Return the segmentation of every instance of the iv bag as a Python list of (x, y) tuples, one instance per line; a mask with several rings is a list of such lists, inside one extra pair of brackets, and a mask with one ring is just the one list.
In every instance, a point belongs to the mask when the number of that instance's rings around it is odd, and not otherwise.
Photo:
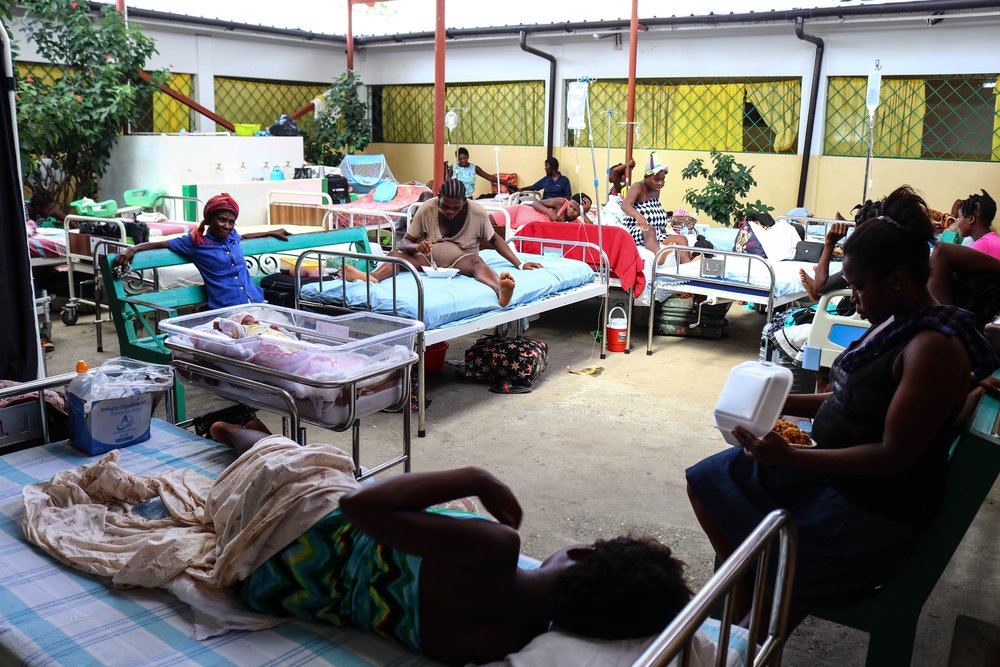
[(880, 102), (881, 74), (881, 69), (873, 69), (868, 75), (867, 89), (866, 94), (866, 106), (870, 116), (874, 116), (876, 109)]
[(573, 81), (568, 84), (567, 89), (567, 98), (566, 105), (568, 122), (567, 127), (574, 130), (580, 130), (586, 128), (586, 122), (585, 118), (588, 89), (588, 83), (584, 81)]
[(453, 131), (458, 127), (459, 121), (459, 117), (458, 113), (454, 110), (449, 110), (445, 115), (444, 120), (445, 126), (449, 131)]

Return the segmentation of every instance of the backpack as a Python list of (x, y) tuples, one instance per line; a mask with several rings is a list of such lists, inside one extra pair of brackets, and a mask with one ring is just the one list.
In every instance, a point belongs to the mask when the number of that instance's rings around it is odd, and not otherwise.
[(461, 377), (490, 384), (493, 393), (527, 393), (534, 382), (547, 367), (548, 347), (547, 343), (523, 337), (505, 338), (494, 336), (486, 336), (476, 341), (465, 353), (465, 368), (458, 373)]

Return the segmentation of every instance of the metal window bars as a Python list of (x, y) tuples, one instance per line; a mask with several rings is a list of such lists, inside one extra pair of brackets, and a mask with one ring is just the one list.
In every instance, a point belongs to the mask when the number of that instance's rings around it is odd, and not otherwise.
[[(236, 123), (247, 124), (260, 124), (262, 129), (266, 129), (276, 121), (281, 114), (292, 114), (309, 104), (312, 100), (329, 90), (330, 83), (284, 81), (228, 77), (214, 77), (215, 110), (219, 115)], [(299, 124), (311, 122), (304, 117)], [(225, 130), (221, 125), (217, 125), (218, 130)]]

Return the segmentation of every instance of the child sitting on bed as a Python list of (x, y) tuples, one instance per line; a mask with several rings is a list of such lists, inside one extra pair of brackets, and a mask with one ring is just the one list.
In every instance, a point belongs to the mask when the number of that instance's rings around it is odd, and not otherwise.
[[(509, 272), (498, 274), (480, 258), (479, 253), (481, 241), (490, 246), (517, 269), (530, 270), (544, 267), (536, 262), (521, 262), (503, 238), (495, 233), (487, 211), (478, 203), (467, 200), (464, 183), (455, 179), (448, 179), (442, 184), (437, 197), (421, 204), (400, 244), (400, 250), (389, 255), (402, 258), (418, 268), (425, 267), (456, 268), (461, 275), (471, 277), (488, 286), (497, 294), (499, 306), (504, 307), (510, 303), (515, 287), (515, 280)], [(398, 269), (396, 264), (384, 263), (369, 274), (349, 266), (345, 267), (345, 278), (349, 281), (366, 280), (375, 283), (394, 275)]]
[[(272, 555), (234, 585), (238, 594), (255, 612), (367, 629), (449, 664), (484, 663), (517, 651), (551, 626), (588, 637), (615, 639), (652, 636), (663, 629), (692, 597), (682, 575), (683, 564), (671, 555), (670, 548), (650, 538), (622, 537), (564, 548), (547, 557), (537, 570), (519, 569), (521, 508), (510, 488), (481, 467), (402, 474), (361, 487), (350, 474), (330, 478), (326, 486), (347, 491), (295, 540), (269, 551)], [(214, 439), (229, 445), (248, 463), (259, 456), (262, 469), (293, 464), (289, 456), (318, 456), (327, 450), (344, 454), (327, 445), (298, 446), (290, 439), (270, 435), (259, 421), (244, 427), (218, 422), (210, 430)], [(239, 461), (219, 479), (246, 477), (246, 487), (229, 491), (255, 500), (274, 482), (237, 471)], [(240, 533), (240, 525), (258, 525), (256, 513), (241, 503), (240, 515), (219, 530), (218, 552), (230, 549), (224, 537)], [(495, 521), (464, 510), (436, 508), (438, 504), (476, 496)], [(307, 524), (294, 515), (282, 520)]]

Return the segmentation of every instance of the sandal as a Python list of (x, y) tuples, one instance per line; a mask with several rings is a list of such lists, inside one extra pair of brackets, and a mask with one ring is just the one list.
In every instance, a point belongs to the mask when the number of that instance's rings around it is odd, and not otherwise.
[(220, 410), (219, 410), (194, 418), (193, 423), (196, 435), (206, 438), (209, 434), (211, 426), (216, 422), (221, 421), (245, 426), (248, 422), (257, 418), (256, 410), (248, 406), (241, 404), (236, 404)]

